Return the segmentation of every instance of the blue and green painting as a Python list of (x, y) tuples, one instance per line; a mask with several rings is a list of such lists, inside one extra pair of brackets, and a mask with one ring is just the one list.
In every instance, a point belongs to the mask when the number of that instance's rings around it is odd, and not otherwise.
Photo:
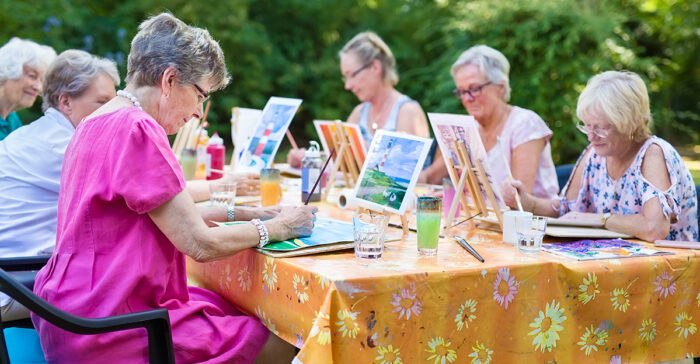
[[(285, 241), (268, 243), (263, 249), (270, 251), (292, 251), (314, 246), (327, 245), (344, 242), (353, 242), (354, 240), (352, 223), (345, 222), (333, 219), (325, 218), (318, 218), (315, 223), (311, 235), (309, 236), (290, 239)], [(219, 223), (221, 225), (231, 225), (246, 224), (249, 222), (238, 221), (233, 222)]]
[(357, 193), (357, 198), (394, 209), (399, 210), (403, 201), (415, 169), (418, 163), (424, 142), (418, 140), (406, 139), (394, 136), (383, 135), (379, 141), (373, 141), (365, 164), (366, 168)]

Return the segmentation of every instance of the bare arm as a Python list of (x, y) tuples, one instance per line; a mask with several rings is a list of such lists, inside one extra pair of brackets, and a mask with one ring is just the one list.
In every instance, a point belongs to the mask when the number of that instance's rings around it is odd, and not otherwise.
[[(608, 229), (632, 235), (644, 240), (652, 242), (656, 240), (664, 239), (669, 234), (671, 222), (664, 216), (661, 204), (658, 198), (654, 198), (647, 201), (644, 205), (641, 213), (630, 215), (620, 215), (614, 214), (607, 220), (606, 227)], [(667, 190), (671, 186), (671, 182), (662, 149), (657, 145), (653, 144), (647, 150), (641, 167), (642, 175), (654, 186), (663, 191)]]
[(397, 119), (397, 131), (403, 132), (421, 137), (428, 138), (430, 137), (426, 116), (419, 104), (415, 102), (408, 102), (403, 104), (399, 111)]
[[(191, 196), (183, 190), (170, 200), (149, 212), (149, 216), (160, 230), (173, 244), (180, 251), (198, 261), (212, 261), (233, 255), (247, 248), (256, 246), (260, 240), (256, 227), (251, 224), (242, 224), (229, 226), (213, 227), (207, 226), (195, 207)], [(313, 214), (317, 208), (308, 206), (288, 207), (283, 209), (278, 216), (263, 223), (269, 231), (269, 237), (271, 241), (278, 241), (301, 235), (310, 234), (313, 223)]]
[(546, 144), (545, 138), (540, 138), (526, 142), (513, 149), (511, 156), (510, 168), (512, 172), (513, 178), (522, 182), (527, 192), (532, 193), (533, 190), (538, 169), (538, 164), (542, 151)]
[(237, 195), (243, 196), (246, 195), (259, 195), (259, 174), (253, 173), (229, 173), (227, 172), (222, 179), (212, 180), (194, 180), (186, 181), (186, 190), (195, 202), (204, 201), (208, 200), (210, 196), (209, 184), (217, 182), (233, 182), (237, 183)]

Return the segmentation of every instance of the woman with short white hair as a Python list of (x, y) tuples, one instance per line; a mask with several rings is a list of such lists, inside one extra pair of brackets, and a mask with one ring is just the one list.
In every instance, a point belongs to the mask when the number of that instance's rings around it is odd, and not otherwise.
[[(460, 100), (467, 111), (476, 120), (481, 140), (487, 152), (487, 170), (492, 175), (495, 186), (500, 186), (503, 181), (507, 179), (507, 168), (511, 169), (513, 177), (523, 182), (525, 190), (537, 196), (550, 198), (556, 196), (559, 189), (552, 157), (550, 140), (553, 133), (539, 116), (533, 111), (509, 104), (511, 92), (509, 81), (510, 64), (504, 55), (496, 49), (483, 45), (477, 45), (463, 52), (452, 66), (451, 73), (457, 87), (452, 93)], [(420, 180), (438, 185), (447, 174), (443, 158), (436, 158), (434, 163), (422, 173)], [(501, 145), (497, 142), (500, 136)]]
[(16, 111), (32, 106), (36, 98), (42, 91), (43, 76), (47, 68), (56, 56), (55, 51), (50, 47), (37, 44), (31, 41), (17, 38), (13, 38), (0, 48), (0, 140), (4, 139), (8, 134), (22, 125)]
[[(555, 217), (565, 214), (573, 218), (584, 219), (599, 223), (605, 228), (652, 242), (659, 239), (697, 241), (699, 236), (697, 217), (698, 210), (696, 191), (691, 174), (678, 153), (668, 142), (651, 134), (650, 127), (652, 120), (647, 89), (643, 81), (637, 74), (630, 72), (607, 71), (591, 78), (578, 99), (577, 116), (581, 121), (576, 127), (588, 137), (590, 144), (582, 153), (567, 184), (562, 190), (561, 197), (552, 200), (534, 197), (525, 191), (519, 181), (512, 184), (519, 190), (523, 208), (536, 214)], [(503, 197), (510, 206), (515, 206), (514, 191), (509, 185)]]

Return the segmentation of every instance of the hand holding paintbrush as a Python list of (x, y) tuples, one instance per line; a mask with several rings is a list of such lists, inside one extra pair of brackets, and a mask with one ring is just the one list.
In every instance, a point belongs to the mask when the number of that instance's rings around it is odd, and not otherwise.
[[(511, 183), (515, 180), (514, 179), (511, 172), (510, 166), (506, 157), (505, 150), (501, 142), (500, 136), (498, 136), (497, 139), (499, 146), (501, 149), (502, 154), (506, 169), (507, 175)], [(523, 211), (523, 209), (518, 191), (516, 188), (515, 193), (515, 197), (519, 211)]]

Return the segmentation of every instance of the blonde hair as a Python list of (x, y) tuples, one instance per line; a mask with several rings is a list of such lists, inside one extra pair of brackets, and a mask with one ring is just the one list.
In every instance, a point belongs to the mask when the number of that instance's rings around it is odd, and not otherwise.
[(620, 132), (629, 136), (630, 140), (637, 142), (645, 140), (651, 135), (650, 126), (652, 120), (647, 89), (643, 80), (637, 74), (627, 71), (607, 71), (592, 77), (588, 82), (578, 99), (577, 110), (577, 117), (581, 120), (596, 116), (606, 118)]
[(168, 67), (173, 66), (177, 68), (179, 80), (183, 83), (193, 84), (205, 79), (212, 79), (212, 92), (226, 86), (230, 80), (225, 64), (223, 52), (218, 43), (211, 36), (207, 30), (190, 26), (168, 13), (162, 13), (146, 20), (139, 25), (139, 31), (132, 41), (128, 61), (126, 81), (137, 86), (154, 86), (159, 83), (163, 74)]
[(367, 31), (358, 34), (349, 41), (342, 49), (339, 53), (340, 57), (348, 53), (353, 53), (360, 61), (364, 65), (369, 63), (375, 60), (379, 60), (382, 67), (382, 76), (384, 82), (393, 86), (397, 84), (399, 80), (398, 73), (396, 69), (396, 61), (391, 51), (384, 41), (375, 33), (371, 31)]
[(451, 74), (454, 79), (458, 70), (464, 66), (471, 64), (477, 66), (482, 74), (491, 82), (495, 84), (504, 84), (505, 90), (502, 98), (506, 102), (510, 102), (511, 89), (509, 83), (509, 75), (510, 65), (506, 57), (500, 51), (485, 45), (477, 45), (470, 48), (463, 52), (451, 67)]
[(72, 49), (62, 52), (49, 67), (44, 78), (44, 89), (42, 93), (43, 102), (42, 109), (45, 111), (50, 107), (58, 109), (60, 95), (64, 94), (73, 97), (79, 97), (87, 90), (95, 79), (101, 74), (107, 74), (117, 87), (120, 82), (118, 71), (116, 65), (113, 61), (107, 59), (96, 57), (84, 51)]

